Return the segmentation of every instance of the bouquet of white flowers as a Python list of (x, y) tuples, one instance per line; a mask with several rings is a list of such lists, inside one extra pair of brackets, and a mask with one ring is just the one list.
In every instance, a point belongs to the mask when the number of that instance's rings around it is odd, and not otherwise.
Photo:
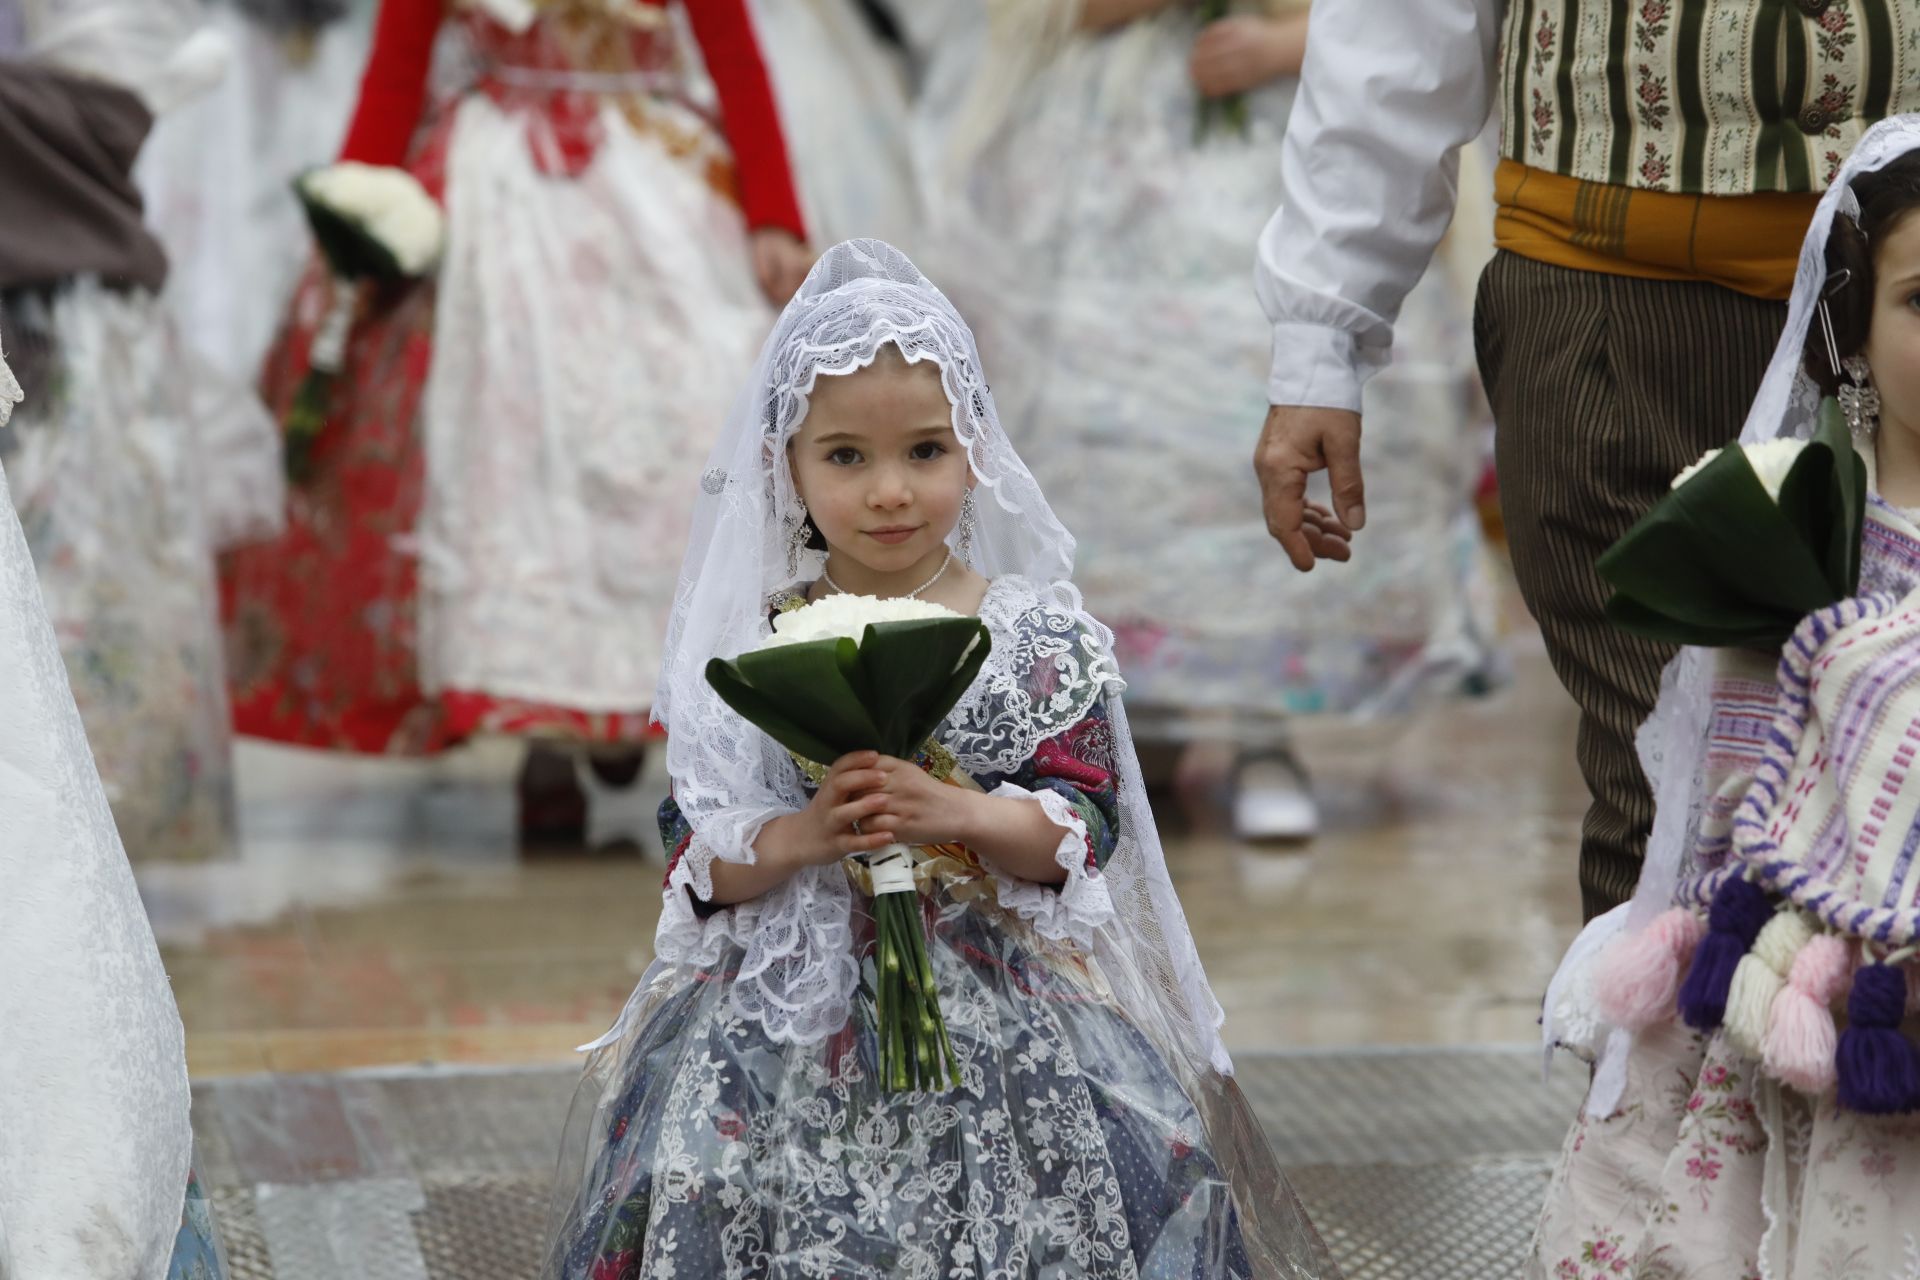
[(302, 480), (308, 472), (312, 447), (327, 419), (332, 385), (342, 367), (358, 282), (364, 279), (409, 279), (424, 275), (438, 261), (444, 242), (444, 218), (438, 205), (414, 176), (400, 168), (342, 161), (304, 174), (294, 185), (316, 239), (332, 273), (332, 300), (310, 350), (309, 371), (298, 390), (286, 422), (286, 462), (290, 477)]
[[(730, 661), (716, 659), (707, 666), (706, 679), (727, 704), (803, 761), (823, 768), (852, 751), (870, 750), (912, 760), (974, 680), (989, 653), (991, 641), (982, 622), (926, 602), (837, 595), (780, 616), (768, 641)], [(936, 991), (908, 846), (895, 844), (866, 856), (873, 884), (875, 1014), (882, 1084), (895, 1091), (933, 1087), (943, 1078), (957, 1086), (958, 1077)]]

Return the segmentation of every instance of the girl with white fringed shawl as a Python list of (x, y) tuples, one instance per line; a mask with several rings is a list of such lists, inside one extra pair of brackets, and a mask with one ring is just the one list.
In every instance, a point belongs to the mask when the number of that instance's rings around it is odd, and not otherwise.
[(1626, 1276), (1719, 1280), (1920, 1277), (1920, 1020), (1914, 1017), (1920, 925), (1920, 773), (1913, 769), (1920, 731), (1920, 215), (1920, 116), (1889, 119), (1867, 134), (1822, 201), (1804, 246), (1787, 326), (1741, 442), (1810, 436), (1822, 397), (1836, 397), (1852, 427), (1868, 480), (1858, 595), (1808, 616), (1779, 655), (1686, 649), (1667, 672), (1659, 705), (1639, 737), (1642, 759), (1659, 807), (1645, 870), (1633, 901), (1593, 923), (1571, 949), (1548, 995), (1547, 1040), (1597, 1058), (1593, 1086), (1549, 1194), (1526, 1274), (1556, 1280)]
[[(1070, 579), (1073, 543), (1001, 430), (967, 324), (899, 251), (879, 241), (851, 241), (827, 253), (782, 315), (706, 471), (668, 640), (662, 699), (674, 791), (661, 817), (672, 856), (653, 966), (590, 1061), (561, 1162), (548, 1276), (1034, 1276), (1326, 1277), (1335, 1274), (1232, 1081), (1214, 1002), (1168, 876), (1135, 761), (1106, 630), (1085, 613)], [(978, 789), (936, 785), (911, 762), (864, 755), (845, 758), (814, 788), (785, 751), (726, 707), (703, 678), (708, 661), (756, 646), (776, 611), (834, 592), (921, 597), (984, 620), (994, 647), (983, 671), (935, 737)], [(876, 1081), (869, 904), (842, 859), (896, 840), (961, 847), (920, 878), (928, 945), (961, 1083), (948, 1091), (892, 1094)]]

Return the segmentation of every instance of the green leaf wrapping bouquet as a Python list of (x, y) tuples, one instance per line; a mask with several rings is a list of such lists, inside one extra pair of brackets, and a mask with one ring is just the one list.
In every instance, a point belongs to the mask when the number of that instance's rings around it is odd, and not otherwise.
[[(776, 618), (774, 634), (761, 645), (730, 660), (714, 659), (706, 668), (706, 679), (726, 704), (808, 765), (822, 770), (849, 752), (871, 750), (910, 761), (929, 745), (934, 732), (971, 685), (991, 650), (990, 634), (979, 620), (921, 601), (835, 595)], [(959, 1082), (934, 981), (908, 846), (895, 844), (864, 857), (873, 879), (875, 1015), (883, 1086), (898, 1092)]]
[(1597, 571), (1615, 590), (1605, 609), (1609, 620), (1628, 632), (1668, 644), (1780, 650), (1806, 615), (1854, 595), (1859, 585), (1862, 524), (1866, 505), (1866, 469), (1855, 451), (1836, 401), (1822, 404), (1815, 433), (1808, 441), (1785, 439), (1713, 451), (1678, 476), (1671, 491), (1597, 562)]

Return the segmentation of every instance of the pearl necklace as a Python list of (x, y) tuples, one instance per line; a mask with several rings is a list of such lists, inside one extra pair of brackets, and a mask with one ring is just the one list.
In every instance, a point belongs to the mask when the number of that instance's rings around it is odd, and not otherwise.
[[(898, 598), (917, 599), (940, 580), (948, 570), (953, 560), (953, 554), (950, 548), (939, 569), (935, 574), (919, 587)], [(837, 583), (823, 565), (822, 576), (827, 585), (836, 593), (849, 595), (853, 594)]]

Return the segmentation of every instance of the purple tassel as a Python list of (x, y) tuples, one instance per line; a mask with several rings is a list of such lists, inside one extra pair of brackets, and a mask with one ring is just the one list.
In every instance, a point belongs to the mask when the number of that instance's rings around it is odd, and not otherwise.
[(1862, 1114), (1887, 1115), (1920, 1110), (1920, 1052), (1898, 1030), (1906, 1012), (1907, 986), (1903, 970), (1879, 963), (1861, 967), (1857, 972), (1848, 1002), (1849, 1027), (1840, 1034), (1836, 1062), (1839, 1104)]
[(1738, 876), (1727, 879), (1717, 891), (1709, 909), (1709, 932), (1697, 950), (1677, 999), (1685, 1023), (1705, 1033), (1721, 1027), (1735, 970), (1775, 911), (1773, 905), (1759, 886)]

